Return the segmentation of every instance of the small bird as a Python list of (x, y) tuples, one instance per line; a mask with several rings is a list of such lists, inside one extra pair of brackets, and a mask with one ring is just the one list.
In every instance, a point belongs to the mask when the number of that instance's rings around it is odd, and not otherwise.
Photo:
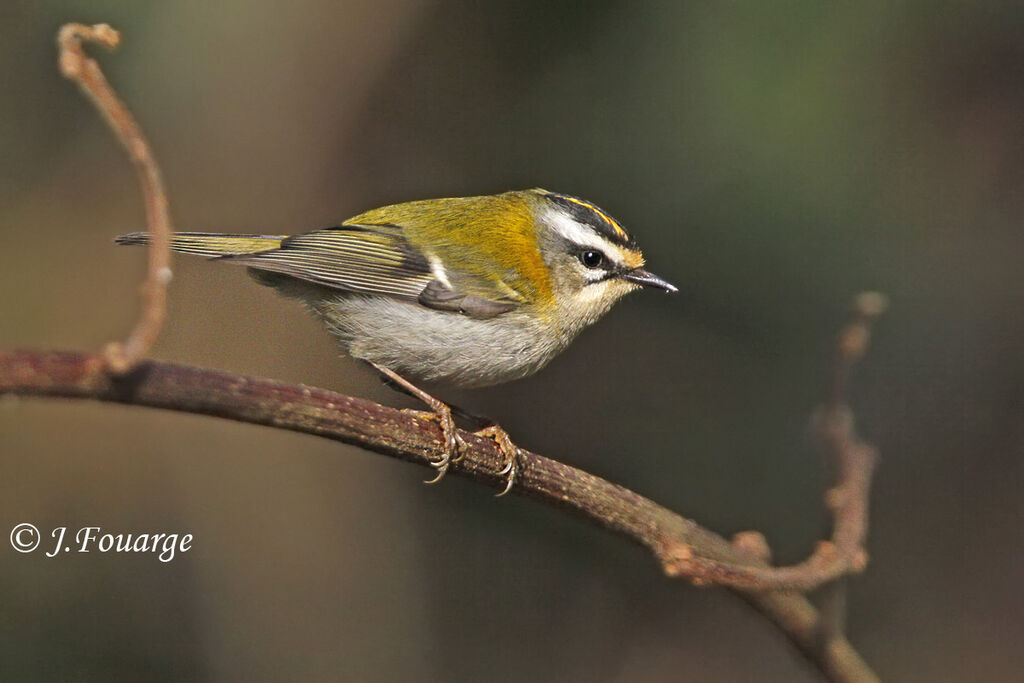
[[(642, 286), (676, 292), (672, 284), (644, 269), (644, 257), (632, 238), (615, 219), (589, 201), (538, 188), (484, 196), (413, 201), (370, 210), (333, 227), (292, 235), (246, 235), (182, 232), (172, 235), (171, 249), (245, 267), (258, 282), (276, 288), (281, 294), (302, 301), (323, 322), (349, 354), (370, 364), (389, 380), (429, 405), (439, 422), (445, 439), (445, 452), (433, 464), (438, 482), (458, 458), (462, 443), (449, 406), (415, 386), (408, 378), (469, 387), (492, 385), (524, 377), (538, 371), (572, 342), (579, 332), (602, 317), (622, 296)], [(518, 450), (504, 430), (493, 424), (475, 433), (494, 439), (505, 457), (506, 494), (512, 487), (518, 471)], [(119, 245), (147, 244), (148, 233), (133, 233), (115, 238)]]

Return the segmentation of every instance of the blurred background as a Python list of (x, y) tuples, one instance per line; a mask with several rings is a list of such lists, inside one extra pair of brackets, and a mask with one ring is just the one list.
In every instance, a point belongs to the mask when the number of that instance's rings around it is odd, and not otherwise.
[[(5, 0), (0, 12), (0, 346), (91, 349), (126, 334), (135, 318), (144, 252), (112, 247), (113, 236), (142, 227), (143, 211), (132, 169), (89, 103), (57, 74), (53, 37), (63, 21), (108, 22), (125, 34), (115, 55), (92, 49), (142, 124), (163, 168), (179, 228), (276, 233), (320, 228), (382, 203), (540, 186), (592, 199), (623, 222), (644, 246), (651, 269), (681, 286), (677, 297), (634, 294), (539, 375), (511, 385), (443, 396), (500, 421), (522, 446), (605, 476), (726, 534), (757, 527), (784, 563), (802, 558), (828, 527), (819, 502), (827, 473), (806, 432), (809, 414), (823, 393), (832, 344), (854, 293), (883, 290), (893, 301), (852, 387), (860, 428), (883, 455), (873, 499), (869, 570), (852, 584), (850, 638), (886, 680), (907, 681), (1019, 680), (1024, 632), (1024, 419), (1024, 192), (1024, 12), (1019, 3), (898, 1), (857, 3), (468, 2), (419, 0), (147, 3)], [(193, 550), (164, 565), (150, 555), (72, 554), (55, 559), (0, 550), (0, 666), (4, 679), (468, 681), (814, 681), (817, 676), (767, 623), (726, 592), (670, 582), (641, 550), (564, 514), (455, 479), (425, 488), (427, 471), (325, 440), (208, 418), (97, 404), (6, 399), (0, 403), (0, 531), (27, 520), (45, 531), (60, 526), (194, 534)], [(242, 271), (182, 257), (176, 262), (168, 325), (153, 354), (162, 359), (307, 383), (412, 407), (338, 352), (325, 332), (297, 306), (252, 283)]]

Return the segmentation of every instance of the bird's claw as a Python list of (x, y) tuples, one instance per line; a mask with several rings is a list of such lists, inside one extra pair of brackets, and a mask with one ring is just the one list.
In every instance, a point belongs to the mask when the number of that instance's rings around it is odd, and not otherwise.
[(451, 409), (446, 405), (438, 401), (438, 405), (431, 406), (435, 411), (431, 413), (420, 413), (428, 419), (436, 420), (440, 425), (445, 446), (443, 454), (436, 460), (430, 462), (430, 466), (436, 470), (436, 475), (431, 479), (424, 481), (428, 484), (435, 484), (442, 480), (447, 473), (451, 464), (463, 460), (466, 443), (459, 433), (452, 417)]
[(506, 431), (496, 424), (475, 432), (476, 435), (492, 439), (497, 445), (506, 459), (504, 467), (498, 472), (499, 476), (506, 477), (506, 484), (502, 491), (498, 493), (496, 497), (504, 496), (512, 489), (519, 472), (519, 448), (514, 444)]

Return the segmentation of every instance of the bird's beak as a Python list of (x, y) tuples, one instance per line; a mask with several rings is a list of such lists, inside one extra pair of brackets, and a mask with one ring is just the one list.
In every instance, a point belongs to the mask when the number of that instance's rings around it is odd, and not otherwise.
[(671, 293), (677, 292), (678, 288), (660, 277), (640, 268), (635, 268), (619, 275), (620, 279), (642, 285), (641, 286), (661, 289)]

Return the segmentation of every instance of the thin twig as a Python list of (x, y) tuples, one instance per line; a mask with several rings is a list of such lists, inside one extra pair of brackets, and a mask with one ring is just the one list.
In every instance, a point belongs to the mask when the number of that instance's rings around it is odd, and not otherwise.
[[(874, 448), (860, 439), (854, 429), (852, 413), (847, 404), (846, 395), (851, 369), (867, 350), (872, 324), (885, 310), (887, 303), (884, 295), (866, 291), (855, 298), (851, 319), (841, 332), (837, 341), (831, 381), (824, 404), (815, 414), (815, 430), (823, 445), (835, 473), (836, 484), (825, 493), (825, 504), (834, 521), (831, 539), (819, 542), (811, 556), (802, 562), (788, 567), (737, 567), (708, 558), (691, 556), (685, 549), (680, 559), (666, 563), (666, 571), (739, 587), (749, 584), (762, 588), (791, 589), (807, 591), (826, 585), (825, 612), (829, 618), (824, 626), (829, 638), (841, 634), (845, 599), (843, 595), (843, 577), (862, 572), (867, 566), (867, 553), (863, 545), (867, 530), (868, 504), (871, 480), (877, 458)], [(759, 532), (749, 531), (734, 536), (733, 543), (744, 555), (770, 562), (770, 548)]]
[[(887, 308), (887, 299), (879, 293), (867, 292), (856, 297), (850, 320), (840, 333), (837, 340), (833, 374), (827, 400), (817, 416), (816, 430), (837, 482), (826, 494), (825, 503), (834, 520), (832, 542), (838, 555), (853, 567), (867, 565), (867, 555), (864, 545), (867, 529), (870, 483), (877, 457), (876, 450), (857, 436), (852, 412), (847, 400), (849, 379), (853, 367), (866, 353), (873, 323)], [(843, 577), (824, 587), (819, 602), (821, 617), (820, 641), (822, 648), (844, 635), (848, 579)]]
[(114, 373), (125, 373), (147, 354), (159, 335), (166, 316), (166, 289), (172, 275), (170, 264), (170, 238), (172, 230), (165, 190), (159, 169), (139, 125), (129, 110), (117, 96), (95, 61), (84, 53), (82, 42), (96, 42), (112, 50), (119, 44), (120, 34), (105, 23), (92, 26), (71, 23), (62, 26), (58, 34), (59, 62), (61, 73), (77, 84), (99, 111), (125, 149), (137, 172), (145, 205), (147, 223), (151, 236), (147, 277), (140, 289), (142, 305), (138, 321), (125, 343), (111, 342), (103, 349), (107, 368)]
[[(0, 350), (0, 394), (97, 400), (209, 415), (316, 435), (427, 466), (445, 450), (441, 429), (426, 413), (389, 408), (376, 403), (315, 388), (154, 361), (144, 361), (122, 377), (109, 375), (101, 356), (69, 352)], [(837, 639), (827, 648), (817, 647), (819, 613), (805, 597), (794, 591), (767, 590), (756, 580), (763, 572), (783, 571), (766, 567), (753, 553), (744, 552), (725, 539), (627, 489), (545, 457), (522, 450), (520, 474), (513, 492), (575, 513), (649, 549), (666, 568), (666, 557), (688, 553), (693, 571), (685, 576), (698, 583), (722, 583), (732, 587), (784, 632), (795, 645), (830, 681), (877, 681), (869, 666), (845, 640)], [(462, 432), (466, 447), (462, 461), (453, 465), (450, 474), (467, 477), (499, 490), (505, 485), (504, 456), (493, 440)], [(701, 573), (702, 561), (727, 570), (720, 573)]]

